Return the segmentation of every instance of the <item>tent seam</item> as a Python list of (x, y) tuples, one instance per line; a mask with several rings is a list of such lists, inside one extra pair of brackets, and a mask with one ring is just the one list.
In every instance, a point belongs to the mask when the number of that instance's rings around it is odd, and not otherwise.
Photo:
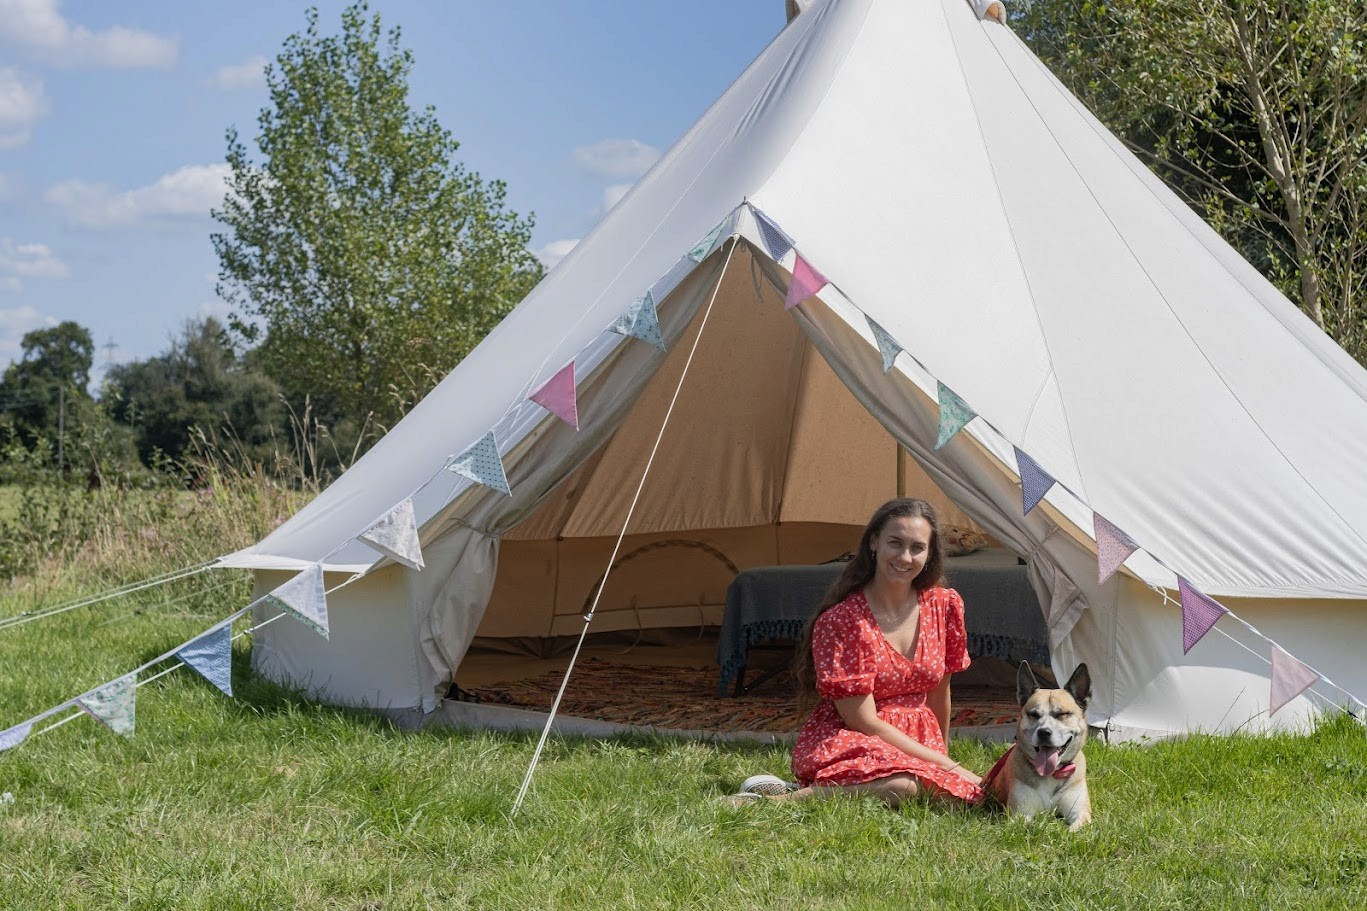
[[(972, 89), (964, 69), (958, 43), (942, 3), (939, 8), (951, 44), (955, 47), (955, 60), (984, 150), (987, 154), (991, 174), (1007, 232), (1011, 238), (1013, 251), (1023, 280), (1026, 286), (1040, 336), (1049, 364), (1048, 374), (1042, 380), (1022, 429), (1022, 446), (1037, 407), (1051, 378), (1057, 378), (1057, 370), (1048, 336), (1044, 329), (1036, 297), (1004, 199), (1000, 180), (988, 146), (981, 116), (974, 101)], [(1062, 385), (1056, 383), (1068, 444), (1082, 497), (1085, 502), (1090, 502), (1081, 462), (1077, 454)]]

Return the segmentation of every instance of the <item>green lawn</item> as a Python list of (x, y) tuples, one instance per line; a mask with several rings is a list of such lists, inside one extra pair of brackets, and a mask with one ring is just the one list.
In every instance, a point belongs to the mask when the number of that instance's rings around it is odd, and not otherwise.
[[(1073, 836), (1056, 820), (1021, 821), (919, 804), (893, 812), (866, 799), (725, 808), (716, 801), (749, 773), (786, 771), (787, 753), (777, 746), (700, 744), (663, 738), (551, 741), (521, 813), (508, 814), (535, 743), (531, 736), (446, 731), (400, 732), (375, 716), (316, 705), (250, 676), (248, 638), (235, 653), (235, 700), (183, 669), (139, 689), (136, 737), (119, 738), (83, 717), (0, 755), (0, 791), (14, 794), (0, 809), (0, 907), (22, 909), (150, 908), (337, 909), (480, 908), (1031, 908), (1359, 908), (1367, 906), (1367, 737), (1352, 719), (1329, 720), (1311, 737), (1200, 739), (1142, 747), (1089, 746), (1095, 823)], [(247, 583), (239, 578), (227, 588), (169, 603), (195, 591), (192, 583), (0, 631), (0, 730), (80, 693), (184, 641), (245, 602)], [(959, 741), (952, 752), (972, 767), (985, 771), (996, 750)], [(34, 606), (18, 584), (0, 599), (0, 618)], [(199, 577), (200, 589), (233, 577)]]

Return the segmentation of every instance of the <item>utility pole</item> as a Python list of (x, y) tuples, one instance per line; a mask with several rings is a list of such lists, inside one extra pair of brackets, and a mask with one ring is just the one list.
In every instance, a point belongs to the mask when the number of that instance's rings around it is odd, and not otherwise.
[(64, 469), (64, 443), (65, 387), (63, 385), (59, 387), (59, 422), (58, 445), (58, 462), (59, 474), (63, 473)]

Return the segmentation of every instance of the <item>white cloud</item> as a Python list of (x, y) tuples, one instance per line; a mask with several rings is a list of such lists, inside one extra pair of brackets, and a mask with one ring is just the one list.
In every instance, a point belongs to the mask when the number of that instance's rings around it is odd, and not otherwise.
[(45, 245), (36, 243), (16, 244), (8, 237), (0, 237), (0, 291), (17, 292), (22, 290), (24, 278), (64, 278), (70, 275), (69, 268)]
[(58, 322), (51, 317), (42, 314), (29, 304), (13, 309), (0, 308), (0, 360), (15, 360), (22, 354), (22, 338), (28, 332), (38, 328), (55, 326)]
[(646, 172), (660, 156), (660, 152), (654, 147), (633, 139), (606, 139), (593, 144), (576, 148), (573, 152), (574, 159), (579, 165), (592, 173), (613, 178), (635, 178)]
[(611, 210), (626, 194), (632, 187), (634, 183), (620, 183), (608, 186), (604, 189), (602, 197), (602, 208), (604, 212)]
[(216, 71), (213, 81), (218, 88), (228, 90), (257, 88), (265, 85), (265, 68), (268, 62), (264, 56), (256, 55), (242, 63), (222, 66)]
[(231, 171), (227, 164), (188, 165), (162, 177), (151, 185), (123, 192), (105, 184), (95, 184), (73, 179), (52, 186), (44, 194), (46, 201), (62, 210), (72, 223), (88, 228), (107, 228), (145, 224), (170, 219), (207, 217), (211, 208), (221, 205), (226, 192), (225, 180)]
[(96, 32), (84, 26), (71, 24), (59, 13), (60, 0), (0, 0), (0, 42), (25, 48), (46, 62), (68, 65), (86, 65), (116, 68), (168, 68), (174, 65), (178, 50), (178, 39), (118, 25)]
[(47, 112), (48, 108), (41, 83), (12, 67), (0, 67), (0, 148), (14, 147), (26, 143), (30, 137), (32, 124)]
[(579, 239), (563, 239), (550, 242), (538, 251), (536, 251), (536, 255), (547, 269), (552, 268), (572, 250), (578, 243)]

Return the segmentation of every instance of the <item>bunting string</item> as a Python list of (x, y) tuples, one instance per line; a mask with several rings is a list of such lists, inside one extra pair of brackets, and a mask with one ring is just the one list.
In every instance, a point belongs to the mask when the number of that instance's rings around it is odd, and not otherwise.
[(36, 611), (26, 611), (0, 620), (0, 630), (6, 629), (117, 598), (193, 576), (211, 569), (211, 562), (206, 562), (122, 585), (115, 588), (68, 603)]
[(530, 763), (512, 807), (512, 814), (516, 815), (524, 800), (545, 745), (564, 693), (621, 546), (679, 396), (711, 314), (715, 301), (736, 248), (734, 243), (728, 252), (673, 394), (620, 531), (617, 537), (605, 571), (583, 623), (579, 637), (548, 715)]

